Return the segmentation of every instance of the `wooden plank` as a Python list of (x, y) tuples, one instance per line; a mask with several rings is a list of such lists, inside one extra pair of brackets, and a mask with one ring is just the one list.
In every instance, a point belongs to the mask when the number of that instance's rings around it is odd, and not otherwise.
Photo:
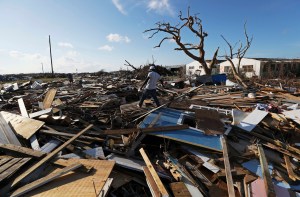
[(174, 183), (170, 183), (170, 187), (172, 191), (174, 196), (177, 197), (192, 197), (192, 196), (188, 190), (186, 186), (183, 182), (172, 182)]
[(6, 158), (1, 158), (0, 161), (0, 167), (11, 159), (11, 157), (4, 157)]
[(161, 196), (165, 197), (169, 196), (169, 195), (163, 184), (160, 179), (151, 162), (148, 157), (143, 148), (142, 148), (138, 151), (140, 152), (142, 156), (144, 161), (145, 161), (146, 165), (158, 188), (161, 195)]
[(266, 192), (268, 197), (276, 197), (276, 195), (274, 187), (272, 180), (272, 178), (269, 171), (268, 164), (263, 148), (261, 144), (258, 144), (258, 150), (260, 162), (262, 172), (265, 186)]
[(103, 134), (108, 135), (116, 135), (133, 134), (131, 133), (136, 132), (140, 131), (144, 133), (148, 133), (160, 131), (171, 131), (187, 129), (190, 127), (187, 125), (176, 125), (174, 126), (164, 126), (160, 127), (144, 128), (134, 128), (130, 129), (114, 130), (107, 130), (103, 131)]
[(110, 188), (111, 185), (113, 181), (113, 178), (108, 178), (105, 183), (105, 184), (99, 194), (98, 197), (106, 197)]
[(24, 147), (15, 145), (13, 144), (1, 144), (0, 142), (0, 149), (4, 150), (11, 151), (23, 154), (28, 156), (37, 157), (37, 158), (41, 157), (45, 155), (46, 154), (40, 151), (33, 150), (29, 148)]
[(246, 177), (243, 178), (244, 191), (244, 195), (245, 197), (249, 197), (249, 188), (247, 182)]
[(146, 177), (146, 181), (150, 190), (151, 193), (153, 197), (159, 197), (161, 196), (160, 193), (159, 189), (154, 180), (148, 168), (149, 167), (143, 166), (143, 170)]
[[(131, 145), (130, 149), (127, 151), (126, 155), (127, 157), (131, 157), (135, 152), (136, 147), (139, 145), (140, 145), (141, 142), (146, 136), (145, 132), (144, 134), (143, 132), (140, 136), (139, 134), (141, 133), (137, 133), (138, 139), (134, 139), (134, 140)], [(148, 126), (148, 128), (152, 128), (156, 123), (159, 119), (161, 117), (162, 113), (159, 113), (152, 121)]]
[(26, 171), (17, 177), (13, 182), (11, 186), (11, 187), (15, 187), (19, 182), (25, 178), (43, 164), (50, 160), (52, 158), (59, 152), (67, 146), (81, 135), (91, 128), (93, 125), (91, 124), (81, 131), (76, 135), (67, 141), (59, 147), (45, 157), (41, 160)]
[[(61, 132), (60, 132), (53, 130), (41, 130), (38, 132), (45, 134), (51, 135), (60, 136), (72, 137), (76, 135), (76, 134)], [(83, 139), (93, 141), (103, 142), (105, 140), (97, 137), (92, 137), (81, 135), (83, 136), (79, 136), (79, 139)]]
[[(28, 140), (31, 136), (37, 132), (44, 124), (44, 122), (28, 118), (15, 114), (3, 111), (1, 111), (1, 113), (8, 124), (8, 121), (11, 125), (14, 131), (19, 135)], [(15, 145), (19, 145), (21, 144), (17, 144)]]
[(18, 99), (18, 103), (20, 111), (22, 116), (26, 117), (30, 117), (29, 116), (24, 103), (23, 98), (19, 98), (21, 99)]
[(256, 125), (260, 123), (268, 113), (269, 112), (259, 110), (255, 110), (253, 111), (237, 125), (237, 126), (246, 131), (251, 132), (256, 126)]
[(7, 177), (11, 175), (21, 168), (22, 166), (28, 162), (31, 158), (23, 158), (20, 160), (15, 164), (8, 169), (4, 171), (4, 172), (0, 174), (0, 181), (4, 180)]
[(47, 114), (51, 114), (52, 112), (52, 108), (47, 108), (49, 109), (42, 110), (37, 112), (31, 113), (29, 115), (30, 118), (34, 118), (39, 116)]
[(12, 159), (8, 162), (7, 162), (3, 165), (0, 167), (0, 175), (2, 173), (14, 165), (19, 162), (22, 158), (14, 158)]
[[(288, 146), (284, 143), (278, 140), (274, 140), (258, 133), (256, 132), (250, 132), (250, 134), (261, 139), (271, 143), (272, 144), (278, 146), (283, 149), (296, 153), (299, 155), (300, 155), (300, 149), (290, 146)], [(286, 152), (285, 154), (287, 154)]]
[[(73, 164), (74, 163), (79, 162), (83, 165), (92, 167), (93, 169), (92, 173), (88, 173), (79, 171), (74, 172), (72, 171), (45, 185), (27, 193), (26, 196), (31, 196), (46, 197), (51, 196), (68, 197), (72, 196), (91, 197), (99, 196), (103, 187), (111, 173), (115, 164), (115, 161), (98, 160), (78, 159), (68, 159), (65, 163)], [(60, 169), (56, 169), (54, 173), (58, 171)]]
[(289, 156), (288, 156), (284, 154), (285, 165), (288, 173), (289, 178), (290, 178), (294, 181), (298, 180), (296, 179), (300, 180), (298, 176), (295, 174), (291, 165), (291, 162)]
[(32, 190), (50, 182), (59, 177), (82, 166), (82, 164), (80, 163), (74, 163), (67, 167), (63, 168), (64, 169), (57, 171), (59, 172), (52, 173), (42, 178), (28, 184), (18, 189), (11, 194), (11, 197), (17, 197), (25, 194)]
[(0, 143), (5, 144), (13, 144), (21, 146), (21, 145), (15, 134), (9, 125), (2, 113), (3, 111), (0, 114)]
[(234, 187), (233, 182), (231, 171), (230, 163), (228, 155), (227, 143), (225, 138), (222, 135), (221, 139), (223, 150), (224, 164), (225, 168), (226, 178), (228, 193), (229, 197), (234, 197), (235, 195)]
[(216, 110), (201, 109), (197, 109), (195, 113), (195, 120), (197, 125), (197, 129), (203, 130), (208, 135), (224, 134), (225, 129), (224, 128), (224, 124), (221, 122), (219, 112), (215, 111)]
[(45, 99), (44, 97), (43, 103), (44, 109), (46, 109), (50, 108), (55, 97), (57, 90), (55, 89), (50, 89), (46, 94)]

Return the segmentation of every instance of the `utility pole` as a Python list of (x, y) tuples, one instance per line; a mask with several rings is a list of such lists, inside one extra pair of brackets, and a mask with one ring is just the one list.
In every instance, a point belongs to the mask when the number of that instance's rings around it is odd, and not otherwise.
[(54, 74), (53, 67), (52, 58), (51, 45), (50, 34), (49, 36), (49, 40), (50, 54), (51, 64), (52, 76), (54, 79)]

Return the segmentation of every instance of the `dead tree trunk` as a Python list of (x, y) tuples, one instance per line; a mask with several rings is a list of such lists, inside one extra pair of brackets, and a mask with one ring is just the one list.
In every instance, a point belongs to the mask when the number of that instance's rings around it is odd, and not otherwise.
[[(144, 33), (148, 32), (152, 32), (152, 35), (148, 38), (152, 38), (155, 35), (162, 32), (168, 34), (170, 37), (164, 37), (160, 42), (155, 48), (160, 47), (162, 43), (166, 40), (174, 40), (179, 47), (174, 49), (175, 50), (183, 51), (185, 54), (194, 60), (199, 62), (202, 66), (206, 75), (211, 75), (212, 69), (217, 60), (218, 48), (215, 52), (212, 60), (209, 65), (205, 60), (205, 55), (204, 44), (205, 38), (209, 35), (203, 31), (202, 23), (201, 19), (197, 17), (197, 15), (191, 17), (188, 9), (187, 17), (183, 17), (180, 11), (179, 18), (180, 22), (176, 25), (170, 25), (170, 23), (164, 22), (160, 22), (156, 23), (157, 27), (150, 29), (144, 31)], [(185, 27), (191, 32), (199, 39), (199, 43), (195, 44), (191, 43), (184, 43), (182, 40), (182, 31)], [(195, 51), (197, 55), (193, 53)]]

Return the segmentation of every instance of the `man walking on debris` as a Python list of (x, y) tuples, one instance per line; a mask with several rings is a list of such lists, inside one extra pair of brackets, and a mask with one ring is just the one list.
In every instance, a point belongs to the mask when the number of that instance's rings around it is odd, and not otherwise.
[(72, 74), (70, 73), (69, 72), (68, 77), (69, 81), (71, 85), (72, 85), (74, 81), (73, 78)]
[(143, 88), (145, 85), (145, 90), (144, 90), (141, 98), (139, 102), (138, 107), (142, 107), (144, 101), (147, 97), (149, 95), (153, 98), (155, 102), (157, 107), (160, 106), (159, 100), (158, 100), (156, 92), (156, 84), (159, 80), (164, 88), (163, 82), (161, 78), (160, 74), (158, 74), (156, 70), (154, 65), (151, 65), (149, 71), (148, 75), (142, 86), (139, 89), (140, 92)]

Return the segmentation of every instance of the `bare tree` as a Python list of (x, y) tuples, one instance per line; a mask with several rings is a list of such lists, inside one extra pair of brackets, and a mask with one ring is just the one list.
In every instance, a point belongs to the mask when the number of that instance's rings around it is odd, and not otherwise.
[[(241, 77), (241, 71), (240, 66), (241, 68), (241, 62), (249, 48), (250, 48), (253, 38), (253, 36), (249, 39), (247, 32), (246, 26), (246, 22), (244, 25), (244, 32), (246, 39), (246, 43), (244, 44), (240, 41), (239, 41), (233, 46), (227, 41), (223, 35), (221, 35), (221, 36), (227, 44), (229, 48), (230, 54), (227, 54), (225, 51), (225, 56), (224, 54), (225, 59), (229, 61), (230, 63), (233, 74), (237, 81), (247, 88), (248, 87), (243, 81)], [(236, 67), (234, 64), (233, 61), (234, 58), (238, 58), (238, 62)], [(239, 46), (236, 52), (235, 53), (234, 49), (237, 45)]]
[[(187, 17), (183, 17), (181, 10), (179, 16), (179, 20), (180, 18), (179, 24), (175, 25), (171, 25), (170, 23), (166, 22), (157, 22), (156, 27), (144, 31), (144, 33), (148, 32), (152, 32), (152, 35), (148, 38), (153, 38), (157, 33), (163, 32), (170, 35), (163, 38), (155, 48), (160, 47), (162, 43), (166, 40), (174, 40), (179, 47), (174, 49), (177, 50), (182, 51), (191, 58), (199, 62), (204, 68), (205, 74), (210, 75), (212, 70), (212, 66), (216, 64), (217, 60), (217, 56), (219, 48), (215, 51), (212, 61), (208, 65), (205, 60), (205, 55), (204, 44), (205, 38), (209, 35), (203, 31), (202, 23), (201, 19), (196, 16), (198, 15), (191, 16), (189, 12), (189, 7), (188, 10)], [(184, 43), (182, 40), (182, 29), (187, 28), (199, 39), (199, 43), (195, 44), (191, 43)], [(198, 51), (198, 55), (194, 55), (193, 51)]]

